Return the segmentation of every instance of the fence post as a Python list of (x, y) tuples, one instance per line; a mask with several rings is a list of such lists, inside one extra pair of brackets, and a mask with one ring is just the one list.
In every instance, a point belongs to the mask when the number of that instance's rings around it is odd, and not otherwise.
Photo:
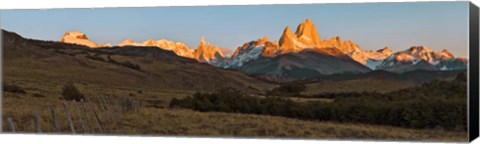
[(105, 111), (106, 110), (104, 105), (101, 99), (102, 98), (97, 98), (96, 100), (100, 107), (100, 110)]
[(104, 105), (106, 109), (105, 110), (107, 111), (104, 111), (105, 120), (111, 123), (113, 121), (112, 114), (113, 107), (108, 101), (108, 100), (107, 96), (103, 97), (100, 97), (100, 98)]
[(134, 100), (132, 102), (132, 108), (134, 112), (137, 112), (137, 107), (138, 101)]
[(99, 126), (101, 134), (102, 132), (103, 134), (103, 127), (99, 118), (95, 110), (93, 108), (93, 113), (98, 126)]
[(15, 127), (13, 121), (11, 117), (8, 117), (7, 121), (8, 121), (10, 129), (13, 133), (17, 132), (15, 131)]
[(87, 112), (88, 112), (85, 106), (85, 103), (83, 99), (81, 99), (82, 109), (85, 120), (86, 123), (88, 127), (92, 132), (93, 133), (94, 133), (94, 129), (92, 125), (90, 124), (89, 123), (89, 117), (87, 117)]
[(101, 96), (103, 97), (100, 98), (104, 105), (105, 109), (105, 110), (109, 110), (110, 108), (109, 109), (109, 104), (107, 102), (106, 97)]
[(116, 113), (117, 114), (119, 114), (121, 111), (121, 105), (119, 100), (118, 97), (114, 97), (114, 100), (113, 100), (115, 107), (114, 105)]
[(73, 101), (74, 107), (77, 113), (78, 118), (81, 124), (83, 130), (85, 134), (86, 132), (86, 130), (84, 122), (82, 117), (80, 111), (81, 110), (75, 101)]
[(57, 120), (56, 114), (56, 110), (55, 105), (51, 107), (51, 111), (53, 122), (55, 126), (57, 132), (60, 133), (61, 131), (60, 126)]
[(40, 123), (40, 119), (39, 114), (35, 111), (33, 112), (34, 118), (36, 123), (37, 133), (42, 133), (42, 131)]
[(70, 128), (73, 134), (75, 134), (75, 130), (73, 122), (71, 113), (68, 111), (67, 103), (65, 101), (64, 103), (64, 110), (67, 116), (67, 120), (68, 118)]

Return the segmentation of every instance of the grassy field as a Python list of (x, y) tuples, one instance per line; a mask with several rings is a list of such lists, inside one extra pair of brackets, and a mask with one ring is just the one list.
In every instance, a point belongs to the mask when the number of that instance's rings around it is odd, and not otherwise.
[[(116, 114), (114, 120), (106, 122), (104, 129), (104, 134), (127, 135), (159, 135), (204, 136), (247, 137), (290, 138), (339, 139), (367, 139), (400, 140), (439, 141), (461, 141), (466, 140), (467, 132), (451, 132), (443, 130), (421, 130), (375, 125), (321, 121), (308, 121), (282, 117), (216, 112), (199, 112), (190, 110), (167, 108), (170, 98), (180, 98), (192, 93), (169, 91), (153, 91), (120, 87), (105, 87), (100, 89), (97, 85), (89, 84), (90, 85), (77, 84), (78, 89), (85, 93), (88, 99), (93, 99), (97, 96), (107, 95), (138, 100), (145, 102), (139, 110)], [(34, 110), (40, 114), (43, 132), (52, 133), (56, 132), (51, 118), (50, 107), (56, 105), (63, 133), (70, 133), (66, 116), (63, 112), (62, 105), (64, 101), (60, 99), (61, 84), (57, 86), (49, 85), (38, 85), (34, 83), (23, 82), (18, 84), (25, 89), (28, 94), (21, 94), (6, 92), (3, 98), (3, 121), (6, 122), (6, 118), (12, 117), (17, 127), (17, 132), (36, 132), (35, 122), (32, 113)], [(77, 114), (78, 109), (74, 109), (72, 102), (67, 102), (73, 115), (73, 119), (78, 133), (82, 133)], [(101, 120), (108, 120), (109, 111), (99, 114)], [(87, 106), (92, 107), (101, 112), (94, 102), (86, 102)], [(86, 133), (99, 133), (99, 129), (95, 127)], [(9, 131), (7, 123), (3, 123), (4, 130)], [(42, 93), (45, 97), (33, 96)]]
[[(156, 109), (148, 108), (142, 110), (138, 113), (126, 115), (116, 123), (113, 133), (118, 134), (174, 135), (195, 136), (216, 136), (239, 137), (301, 138), (330, 139), (373, 139), (396, 140), (412, 140), (435, 141), (464, 141), (467, 133), (461, 133), (436, 130), (417, 130), (374, 125), (311, 121), (305, 121), (294, 119), (280, 117), (240, 114), (205, 112), (198, 112), (189, 110), (173, 109)], [(142, 121), (138, 121), (138, 119), (147, 118)]]

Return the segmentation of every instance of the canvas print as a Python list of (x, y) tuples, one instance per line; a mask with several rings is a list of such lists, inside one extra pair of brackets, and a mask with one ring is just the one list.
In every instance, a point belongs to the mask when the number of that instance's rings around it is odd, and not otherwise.
[(2, 132), (9, 133), (73, 134), (80, 135), (128, 135), (301, 139), (341, 139), (463, 142), (468, 140), (467, 105), (468, 32), (469, 2), (415, 2), (409, 3), (300, 4), (296, 5), (193, 6), (181, 7), (98, 8), (90, 9), (1, 10), (2, 48)]

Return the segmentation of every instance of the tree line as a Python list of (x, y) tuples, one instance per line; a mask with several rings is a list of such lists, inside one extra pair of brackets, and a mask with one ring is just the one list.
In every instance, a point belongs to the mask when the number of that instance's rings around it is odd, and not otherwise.
[(259, 97), (247, 95), (238, 90), (231, 88), (222, 89), (212, 93), (196, 93), (191, 96), (179, 99), (173, 98), (170, 103), (170, 107), (178, 107), (191, 109), (205, 112), (211, 111), (267, 115), (280, 116), (308, 120), (331, 121), (357, 123), (375, 124), (396, 126), (410, 128), (437, 128), (449, 130), (463, 131), (467, 131), (467, 96), (466, 74), (459, 74), (454, 80), (448, 81), (444, 81), (436, 80), (416, 87), (404, 89), (388, 93), (366, 92), (352, 92), (337, 94), (328, 93), (315, 95), (315, 97), (330, 97), (334, 99), (333, 103), (317, 102), (295, 102), (288, 99), (288, 95), (293, 96), (298, 95), (302, 88), (297, 82), (292, 90), (291, 88), (281, 90), (284, 85), (272, 90), (269, 95), (275, 93), (294, 92), (283, 96), (275, 96)]

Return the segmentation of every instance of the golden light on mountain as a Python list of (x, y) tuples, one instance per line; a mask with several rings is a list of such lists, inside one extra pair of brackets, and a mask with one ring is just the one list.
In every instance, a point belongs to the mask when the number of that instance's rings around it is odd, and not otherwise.
[(206, 39), (204, 35), (201, 39), (201, 41), (198, 47), (194, 52), (193, 54), (195, 59), (196, 59), (201, 62), (208, 62), (215, 59), (217, 56), (224, 57), (224, 56), (221, 49), (219, 48), (206, 42)]
[(279, 45), (277, 43), (267, 42), (266, 41), (264, 48), (263, 52), (262, 52), (261, 56), (266, 57), (273, 57), (277, 56), (277, 53), (280, 49)]
[(87, 46), (91, 48), (96, 48), (100, 46), (100, 45), (93, 42), (89, 40), (87, 36), (83, 33), (79, 32), (66, 32), (61, 40), (61, 42), (66, 43), (82, 45)]
[(296, 33), (295, 33), (298, 39), (298, 41), (308, 46), (311, 46), (318, 47), (321, 39), (319, 35), (316, 27), (314, 24), (311, 20), (312, 19), (306, 19), (305, 22), (300, 24), (297, 28)]
[(283, 33), (279, 40), (279, 44), (282, 49), (282, 54), (284, 54), (294, 52), (298, 52), (304, 49), (305, 48), (316, 48), (320, 46), (320, 37), (318, 33), (317, 29), (313, 23), (310, 19), (306, 19), (304, 23), (299, 24), (295, 33), (292, 32), (289, 26), (285, 28)]
[(291, 31), (289, 26), (287, 26), (283, 32), (282, 36), (281, 36), (279, 41), (280, 43), (280, 48), (285, 49), (293, 49), (297, 47), (295, 43), (295, 42), (297, 38), (298, 37), (294, 35), (292, 31)]
[[(347, 56), (352, 60), (374, 70), (377, 66), (384, 67), (384, 68), (389, 66), (379, 66), (387, 64), (382, 62), (388, 58), (397, 62), (409, 62), (423, 60), (431, 64), (437, 64), (442, 61), (455, 59), (455, 56), (447, 50), (436, 52), (424, 46), (414, 46), (404, 51), (394, 53), (390, 48), (386, 47), (379, 50), (374, 50), (364, 51), (354, 42), (350, 40), (343, 40), (338, 35), (329, 39), (322, 40), (315, 25), (311, 19), (307, 19), (298, 25), (294, 33), (289, 26), (286, 26), (280, 38), (276, 41), (270, 41), (269, 37), (263, 37), (253, 41), (248, 42), (237, 48), (232, 55), (232, 50), (228, 49), (224, 49), (207, 42), (205, 37), (202, 37), (200, 42), (196, 49), (192, 49), (184, 43), (169, 41), (165, 39), (157, 40), (149, 39), (142, 42), (136, 42), (130, 39), (124, 41), (116, 46), (158, 47), (158, 48), (174, 52), (176, 55), (215, 65), (223, 65), (219, 67), (239, 67), (247, 62), (261, 57), (270, 58), (278, 57), (284, 55), (294, 53), (301, 54), (301, 52), (307, 50), (341, 58)], [(90, 41), (86, 35), (80, 32), (69, 32), (62, 38), (61, 42), (83, 45), (91, 48), (106, 47), (111, 47), (111, 44), (101, 45)]]

